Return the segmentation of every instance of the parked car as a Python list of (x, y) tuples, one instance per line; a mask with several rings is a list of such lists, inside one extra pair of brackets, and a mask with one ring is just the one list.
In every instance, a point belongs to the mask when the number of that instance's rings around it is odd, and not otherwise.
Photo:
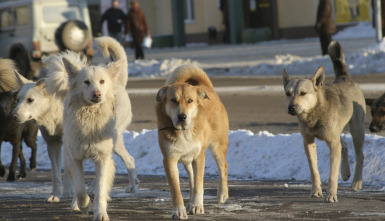
[(41, 63), (41, 58), (50, 54), (58, 52), (62, 50), (69, 49), (77, 52), (81, 52), (90, 57), (93, 55), (92, 42), (92, 35), (91, 24), (87, 4), (85, 0), (16, 0), (12, 1), (4, 1), (0, 2), (0, 57), (14, 60), (18, 68), (23, 75), (30, 79), (38, 76)]

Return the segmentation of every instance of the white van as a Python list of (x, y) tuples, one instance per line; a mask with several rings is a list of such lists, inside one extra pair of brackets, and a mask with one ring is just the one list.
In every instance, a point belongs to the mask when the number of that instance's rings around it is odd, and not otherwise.
[(13, 1), (4, 1), (0, 2), (0, 57), (5, 58), (10, 58), (14, 60), (20, 72), (25, 76), (30, 79), (38, 76), (40, 65), (41, 57), (67, 49), (83, 53), (91, 58), (93, 54), (92, 45), (92, 37), (91, 24), (87, 4), (85, 0), (15, 0)]

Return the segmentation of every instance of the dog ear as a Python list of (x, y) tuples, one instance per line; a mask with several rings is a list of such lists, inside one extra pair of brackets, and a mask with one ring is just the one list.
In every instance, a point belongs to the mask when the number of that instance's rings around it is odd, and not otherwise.
[(162, 86), (164, 87), (160, 88), (157, 94), (156, 98), (157, 102), (162, 102), (164, 99), (166, 95), (167, 88), (169, 87), (165, 86)]
[(200, 100), (207, 99), (211, 100), (210, 99), (208, 96), (207, 92), (203, 89), (198, 89), (198, 95)]
[(15, 75), (18, 81), (19, 85), (21, 85), (21, 86), (28, 83), (33, 83), (33, 81), (27, 79), (23, 76), (16, 70), (14, 70)]
[(286, 71), (284, 68), (283, 75), (283, 85), (285, 88), (288, 83), (289, 83), (290, 79), (290, 78), (286, 72)]
[(72, 64), (67, 58), (63, 57), (62, 60), (65, 68), (67, 72), (70, 77), (75, 77), (80, 70), (79, 69), (79, 68)]
[(114, 80), (118, 79), (119, 76), (121, 72), (123, 64), (125, 61), (122, 59), (119, 60), (115, 62), (114, 62), (107, 67), (107, 71), (112, 79)]
[(312, 81), (316, 88), (317, 89), (321, 88), (323, 85), (325, 78), (325, 74), (324, 70), (322, 66), (320, 66), (312, 78)]
[(369, 99), (367, 98), (365, 99), (366, 105), (371, 106), (376, 99)]

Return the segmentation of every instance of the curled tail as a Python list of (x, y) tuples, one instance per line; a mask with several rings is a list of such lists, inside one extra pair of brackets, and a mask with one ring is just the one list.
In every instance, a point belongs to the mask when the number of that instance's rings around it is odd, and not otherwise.
[(334, 41), (332, 41), (329, 45), (328, 49), (328, 53), (333, 63), (333, 65), (336, 77), (350, 77), (350, 76), (347, 65), (346, 63), (344, 54), (342, 48), (338, 42)]
[(13, 61), (9, 59), (0, 59), (0, 92), (13, 91), (18, 91), (21, 87), (22, 86), (15, 73), (16, 67)]
[(47, 77), (45, 81), (46, 83), (46, 88), (47, 92), (55, 96), (60, 99), (64, 99), (67, 93), (68, 89), (68, 73), (67, 73), (63, 62), (63, 58), (70, 60), (72, 64), (76, 66), (80, 69), (88, 65), (87, 57), (83, 57), (78, 53), (71, 51), (67, 51), (63, 52), (43, 58), (42, 62), (46, 65), (45, 72), (47, 73)]
[(100, 50), (103, 54), (103, 56), (107, 58), (110, 56), (112, 57), (113, 61), (124, 60), (125, 62), (119, 77), (118, 80), (122, 85), (124, 87), (126, 87), (126, 85), (128, 78), (128, 70), (127, 55), (124, 49), (119, 42), (114, 39), (110, 37), (100, 37), (95, 39), (96, 44)]
[(175, 83), (185, 83), (196, 86), (203, 85), (207, 86), (208, 87), (213, 88), (212, 82), (211, 81), (205, 72), (200, 68), (195, 65), (190, 64), (186, 64), (179, 67), (168, 77), (165, 84), (167, 85)]

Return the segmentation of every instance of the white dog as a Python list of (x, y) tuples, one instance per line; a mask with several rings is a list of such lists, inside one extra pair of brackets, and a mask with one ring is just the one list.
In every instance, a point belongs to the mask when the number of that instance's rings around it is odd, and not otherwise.
[(65, 152), (65, 161), (66, 169), (69, 173), (72, 181), (79, 208), (84, 213), (88, 213), (91, 207), (90, 199), (85, 189), (83, 169), (83, 160), (89, 158), (94, 161), (96, 168), (96, 181), (94, 205), (94, 220), (108, 220), (107, 209), (107, 201), (109, 198), (109, 192), (113, 183), (115, 170), (114, 163), (112, 159), (112, 151), (114, 147), (120, 139), (121, 133), (131, 120), (130, 102), (127, 94), (125, 91), (125, 83), (118, 81), (122, 66), (127, 61), (121, 60), (113, 63), (106, 68), (95, 66), (84, 66), (80, 67), (73, 63), (68, 59), (63, 56), (63, 61), (69, 77), (69, 89), (64, 103), (63, 128), (63, 140)]
[[(51, 161), (52, 175), (52, 184), (53, 186), (51, 194), (47, 197), (47, 202), (59, 202), (60, 200), (62, 182), (61, 177), (61, 152), (63, 129), (63, 105), (68, 89), (68, 76), (61, 58), (65, 57), (78, 67), (82, 67), (87, 65), (86, 59), (80, 59), (79, 55), (73, 52), (68, 52), (52, 56), (45, 59), (44, 62), (47, 66), (46, 70), (48, 77), (35, 83), (24, 78), (20, 75), (16, 73), (16, 77), (20, 80), (13, 85), (20, 85), (14, 90), (21, 88), (17, 96), (18, 104), (13, 113), (14, 120), (18, 122), (24, 122), (30, 119), (36, 120), (39, 125), (43, 136), (46, 142), (49, 155)], [(113, 151), (120, 156), (124, 162), (128, 172), (129, 183), (125, 192), (136, 192), (139, 187), (139, 181), (136, 173), (134, 160), (128, 153), (123, 144), (122, 133), (119, 133), (116, 144)], [(109, 37), (102, 37), (95, 40), (98, 46), (107, 58), (110, 52), (114, 60), (127, 60), (124, 50), (117, 41)], [(119, 76), (119, 82), (127, 82), (127, 63), (123, 62), (122, 72)], [(131, 112), (124, 121), (122, 127), (119, 131), (123, 132), (124, 128), (128, 126), (131, 119)], [(69, 183), (64, 182), (64, 195), (69, 196)], [(128, 99), (128, 106), (127, 111), (131, 111), (130, 102)], [(63, 181), (67, 181), (67, 173)]]

